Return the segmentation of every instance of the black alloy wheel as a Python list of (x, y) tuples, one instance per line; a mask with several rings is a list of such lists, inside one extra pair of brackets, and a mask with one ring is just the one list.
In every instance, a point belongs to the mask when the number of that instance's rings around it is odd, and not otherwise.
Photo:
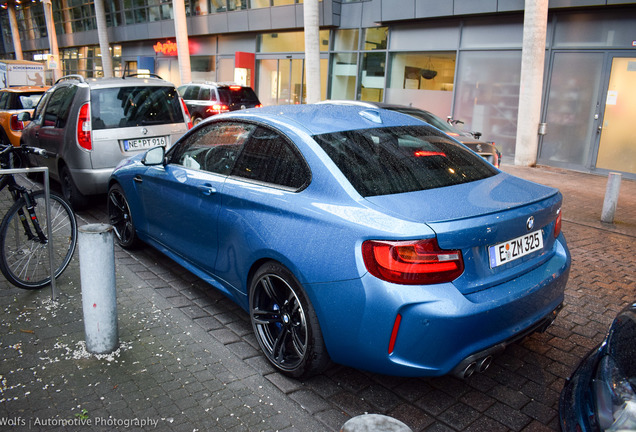
[(254, 276), (250, 288), (250, 316), (254, 332), (261, 348), (270, 362), (280, 371), (292, 377), (306, 377), (322, 371), (330, 363), (315, 312), (296, 278), (283, 266), (272, 261), (261, 267)]
[(128, 203), (120, 184), (115, 184), (109, 188), (107, 205), (109, 220), (114, 230), (115, 235), (120, 246), (127, 249), (133, 248), (138, 245), (138, 240), (135, 228), (132, 219)]

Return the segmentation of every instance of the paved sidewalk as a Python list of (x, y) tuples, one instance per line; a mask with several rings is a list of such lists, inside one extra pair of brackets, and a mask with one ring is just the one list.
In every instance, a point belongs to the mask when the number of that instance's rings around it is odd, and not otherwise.
[[(388, 377), (337, 366), (307, 381), (291, 380), (274, 371), (260, 354), (246, 313), (190, 273), (150, 247), (129, 253), (116, 247), (117, 284), (120, 348), (110, 356), (89, 355), (85, 349), (78, 256), (58, 280), (59, 297), (52, 302), (49, 287), (35, 292), (13, 288), (0, 276), (0, 306), (3, 324), (0, 331), (0, 430), (140, 430), (183, 431), (338, 431), (348, 418), (369, 412), (394, 416), (416, 431), (527, 431), (558, 430), (557, 400), (564, 381), (582, 357), (601, 339), (617, 311), (636, 298), (636, 182), (623, 179), (615, 224), (598, 223), (607, 178), (543, 167), (527, 168), (504, 166), (504, 171), (559, 188), (564, 192), (564, 229), (574, 260), (566, 295), (566, 306), (552, 328), (508, 348), (487, 372), (463, 381), (453, 377), (415, 379)], [(79, 214), (80, 224), (107, 221), (100, 200), (93, 209)]]

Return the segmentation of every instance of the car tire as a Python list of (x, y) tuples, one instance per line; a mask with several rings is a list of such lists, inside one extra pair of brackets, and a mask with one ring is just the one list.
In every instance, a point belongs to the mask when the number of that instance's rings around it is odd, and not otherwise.
[(110, 188), (108, 192), (107, 209), (110, 224), (113, 226), (114, 233), (118, 243), (123, 249), (133, 249), (139, 246), (140, 242), (137, 235), (135, 226), (133, 222), (128, 202), (123, 190), (119, 184), (115, 183)]
[(270, 363), (280, 372), (294, 378), (306, 378), (321, 372), (328, 367), (330, 361), (315, 311), (301, 285), (289, 270), (277, 262), (268, 262), (260, 267), (251, 279), (249, 294), (249, 306), (251, 323), (259, 345)]
[(70, 203), (74, 210), (82, 209), (88, 204), (88, 198), (79, 191), (71, 175), (69, 168), (64, 164), (60, 169), (59, 175), (61, 187), (64, 198)]
[(203, 119), (197, 115), (192, 117), (191, 120), (192, 125), (194, 126), (198, 124), (203, 121)]

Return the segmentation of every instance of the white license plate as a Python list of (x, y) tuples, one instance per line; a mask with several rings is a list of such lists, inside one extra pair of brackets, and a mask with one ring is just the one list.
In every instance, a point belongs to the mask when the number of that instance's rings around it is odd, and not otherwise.
[(129, 140), (124, 140), (124, 147), (125, 151), (131, 151), (159, 146), (166, 146), (167, 142), (167, 137), (161, 137), (145, 138)]
[(515, 260), (543, 248), (543, 239), (541, 230), (539, 230), (520, 237), (488, 247), (490, 267), (494, 268), (501, 265)]

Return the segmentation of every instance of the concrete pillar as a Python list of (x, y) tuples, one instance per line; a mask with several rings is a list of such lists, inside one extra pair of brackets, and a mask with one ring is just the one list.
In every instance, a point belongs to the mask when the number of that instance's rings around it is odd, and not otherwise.
[(107, 27), (105, 10), (103, 0), (94, 0), (98, 36), (101, 54), (102, 66), (104, 77), (109, 78), (113, 76), (112, 56), (109, 47), (109, 40)]
[(186, 17), (185, 6), (185, 2), (177, 0), (172, 2), (173, 8), (174, 19), (179, 68), (181, 83), (173, 83), (177, 86), (191, 82), (191, 68)]
[(53, 19), (52, 6), (51, 0), (42, 0), (48, 37), (50, 54), (54, 56), (55, 60), (56, 68), (53, 69), (53, 82), (57, 81), (62, 76), (61, 69), (60, 65), (61, 65), (57, 40), (57, 36), (55, 27)]
[(541, 111), (541, 101), (543, 90), (543, 80), (546, 49), (547, 14), (548, 10), (548, 0), (525, 0), (521, 73), (515, 156), (515, 165), (532, 166), (536, 164), (538, 149), (538, 133)]
[(80, 277), (82, 296), (82, 301), (87, 351), (96, 354), (105, 354), (113, 352), (119, 346), (116, 292), (116, 284), (114, 254), (114, 236), (112, 226), (107, 224), (89, 224), (78, 228), (78, 245), (80, 265)]
[(320, 51), (319, 20), (319, 0), (304, 0), (303, 6), (304, 22), (305, 52), (306, 86), (307, 90), (306, 103), (315, 103), (320, 101), (321, 97)]
[(19, 30), (17, 23), (15, 8), (15, 3), (11, 0), (7, 5), (8, 14), (15, 54), (15, 60), (23, 60), (23, 56), (20, 37)]

